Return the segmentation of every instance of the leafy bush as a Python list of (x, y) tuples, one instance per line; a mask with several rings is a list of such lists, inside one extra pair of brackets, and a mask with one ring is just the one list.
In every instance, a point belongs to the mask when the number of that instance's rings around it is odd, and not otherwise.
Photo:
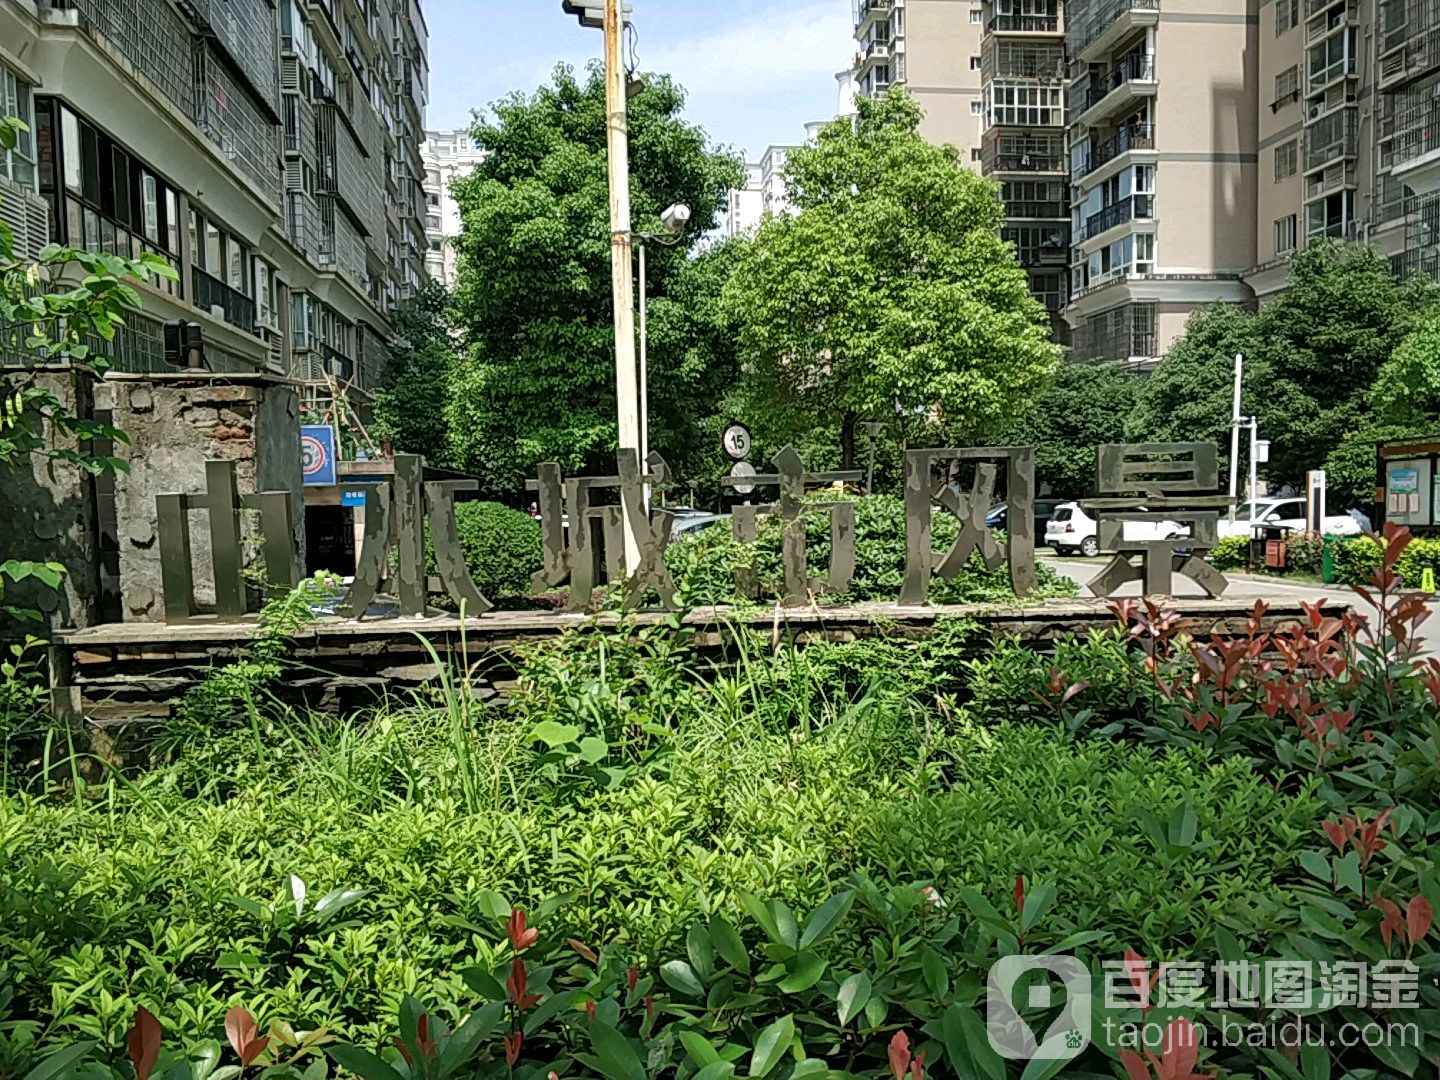
[[(1346, 541), (1338, 547), (1336, 554), (1337, 579), (1344, 584), (1366, 584), (1381, 565), (1385, 544), (1371, 537), (1358, 537)], [(1440, 579), (1440, 540), (1417, 538), (1411, 541), (1397, 562), (1394, 570), (1408, 588), (1418, 588), (1421, 584), (1424, 570), (1430, 568)]]
[[(736, 598), (733, 571), (742, 567), (758, 573), (764, 593), (759, 600), (771, 603), (782, 591), (781, 543), (784, 525), (778, 517), (761, 518), (758, 539), (751, 545), (736, 544), (727, 528), (706, 529), (672, 546), (666, 558), (677, 584), (690, 604), (732, 603)], [(896, 601), (904, 581), (906, 550), (906, 524), (903, 500), (893, 496), (875, 495), (856, 499), (856, 572), (846, 595), (825, 594), (825, 601)], [(1006, 565), (988, 570), (977, 552), (954, 580), (933, 579), (929, 597), (933, 603), (984, 603), (1014, 597)], [(822, 577), (828, 570), (831, 546), (829, 516), (819, 512), (806, 518), (807, 556), (812, 577)], [(1075, 594), (1076, 584), (1039, 564), (1040, 596), (1069, 596)], [(960, 532), (960, 522), (952, 513), (936, 512), (933, 525), (933, 543), (943, 551)]]
[(1245, 536), (1222, 536), (1208, 555), (1216, 568), (1222, 571), (1239, 570), (1247, 568), (1249, 564), (1249, 538)]
[(530, 575), (541, 569), (543, 563), (542, 532), (540, 524), (524, 513), (494, 502), (470, 501), (456, 504), (455, 508), (460, 541), (466, 562), (478, 588), (488, 598), (524, 595), (531, 590)]

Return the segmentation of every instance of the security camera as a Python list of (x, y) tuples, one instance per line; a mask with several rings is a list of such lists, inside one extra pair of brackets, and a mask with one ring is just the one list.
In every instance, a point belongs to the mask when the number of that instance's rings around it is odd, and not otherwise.
[(691, 219), (692, 213), (689, 207), (683, 204), (673, 204), (661, 213), (661, 222), (666, 229), (673, 234), (681, 234)]

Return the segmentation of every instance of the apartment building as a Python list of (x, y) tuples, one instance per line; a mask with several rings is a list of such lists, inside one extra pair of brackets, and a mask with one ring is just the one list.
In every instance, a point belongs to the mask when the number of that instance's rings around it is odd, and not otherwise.
[(458, 253), (454, 243), (461, 233), (461, 216), (459, 208), (451, 193), (451, 184), (454, 179), (467, 176), (484, 159), (484, 152), (475, 146), (467, 129), (428, 131), (420, 152), (424, 171), (425, 223), (425, 268), (428, 276), (452, 289), (458, 283)]
[(1424, 273), (1440, 277), (1440, 0), (1381, 0), (1375, 37), (1377, 52), (1376, 86), (1380, 96), (1378, 131), (1378, 166), (1384, 180), (1376, 224), (1392, 252), (1392, 264), (1400, 274)]
[(1065, 141), (1065, 84), (1064, 21), (1061, 0), (858, 0), (853, 13), (857, 51), (849, 78), (856, 94), (872, 96), (904, 83), (926, 112), (920, 132), (931, 141), (955, 144), (964, 163), (999, 182), (1006, 207), (1005, 236), (1014, 242), (1035, 294), (1047, 308), (1058, 338), (1068, 340), (1068, 327), (1060, 315), (1068, 296), (1070, 229)]
[(207, 364), (216, 371), (268, 370), (314, 380), (332, 375), (366, 386), (379, 380), (387, 358), (388, 309), (420, 285), (424, 251), (421, 139), (427, 82), (426, 28), (416, 0), (6, 0), (0, 6), (0, 93), (6, 111), (28, 121), (32, 131), (15, 151), (0, 158), (0, 215), (17, 228), (22, 250), (33, 253), (48, 240), (97, 251), (159, 254), (177, 270), (179, 281), (141, 288), (144, 306), (108, 350), (121, 370), (164, 370), (162, 323), (177, 319), (201, 325)]

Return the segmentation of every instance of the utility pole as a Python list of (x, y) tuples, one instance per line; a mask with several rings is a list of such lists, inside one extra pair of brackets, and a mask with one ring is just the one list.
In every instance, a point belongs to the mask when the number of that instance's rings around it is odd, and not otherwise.
[[(641, 444), (634, 316), (633, 262), (628, 157), (627, 76), (623, 60), (623, 0), (604, 0), (608, 170), (611, 230), (612, 296), (615, 343), (615, 356), (619, 449), (635, 451), (642, 472), (647, 464), (639, 458)], [(640, 566), (640, 544), (629, 515), (622, 515), (626, 571), (632, 573)]]

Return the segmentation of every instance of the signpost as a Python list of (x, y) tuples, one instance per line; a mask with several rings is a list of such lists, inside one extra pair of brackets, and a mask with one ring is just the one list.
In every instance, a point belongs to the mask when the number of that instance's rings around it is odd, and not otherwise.
[(753, 443), (750, 431), (744, 424), (737, 422), (732, 422), (727, 425), (722, 434), (722, 447), (727, 455), (734, 461), (743, 461), (749, 456)]
[(335, 428), (330, 425), (301, 425), (302, 482), (307, 485), (335, 485), (337, 480)]
[(733, 478), (737, 478), (738, 482), (728, 485), (739, 495), (749, 495), (755, 490), (756, 484), (739, 478), (754, 478), (757, 474), (755, 467), (746, 461), (737, 461), (728, 474)]

